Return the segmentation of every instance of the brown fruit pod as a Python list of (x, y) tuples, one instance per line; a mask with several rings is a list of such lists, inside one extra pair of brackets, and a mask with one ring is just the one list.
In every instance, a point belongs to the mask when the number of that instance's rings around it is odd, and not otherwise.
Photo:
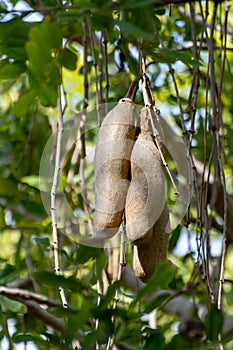
[(140, 246), (134, 246), (133, 255), (133, 268), (137, 276), (144, 282), (148, 280), (152, 275), (160, 262), (166, 259), (167, 248), (169, 236), (169, 211), (166, 204), (158, 220), (154, 225), (152, 230), (152, 234), (150, 239), (147, 243)]
[(131, 99), (124, 98), (107, 114), (99, 130), (94, 162), (95, 180), (95, 196), (94, 231), (97, 237), (104, 240), (112, 237), (117, 231), (122, 221), (122, 216), (125, 204), (126, 196), (129, 184), (128, 178), (130, 162), (130, 158), (134, 142), (136, 129), (135, 124), (135, 105)]
[(162, 211), (165, 204), (165, 177), (160, 154), (154, 142), (153, 137), (150, 132), (143, 128), (136, 141), (131, 154), (131, 180), (126, 199), (125, 216), (126, 214), (126, 231), (129, 241), (135, 245), (141, 245), (147, 243), (151, 238), (154, 224), (158, 219)]

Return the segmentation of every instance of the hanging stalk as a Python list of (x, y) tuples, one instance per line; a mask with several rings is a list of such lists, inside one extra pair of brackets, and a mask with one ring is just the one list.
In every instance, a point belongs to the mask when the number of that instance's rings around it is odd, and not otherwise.
[[(125, 224), (121, 231), (121, 235), (120, 252), (119, 264), (118, 269), (118, 273), (117, 280), (120, 281), (122, 277), (123, 268), (126, 266), (126, 262), (125, 247), (126, 242), (125, 239), (126, 235), (125, 228)], [(119, 295), (118, 289), (116, 289), (113, 305), (113, 310), (117, 308), (118, 298), (118, 293)], [(111, 346), (113, 346), (114, 339), (114, 335), (113, 334), (110, 338), (109, 336), (108, 343), (106, 349), (107, 350), (109, 350)], [(112, 316), (112, 322), (114, 322), (114, 316)]]
[(103, 102), (103, 33), (101, 32), (99, 43), (99, 47), (98, 64), (98, 74), (99, 92), (99, 103), (102, 104)]
[(88, 73), (88, 65), (87, 58), (88, 54), (87, 31), (87, 27), (86, 18), (83, 21), (83, 26), (84, 36), (83, 40), (84, 46), (83, 60), (84, 74), (84, 99), (81, 120), (80, 119), (79, 131), (78, 142), (80, 145), (80, 149), (81, 153), (79, 173), (80, 179), (80, 187), (81, 193), (83, 200), (84, 211), (88, 221), (88, 225), (90, 234), (93, 235), (93, 228), (91, 216), (91, 210), (87, 196), (86, 183), (84, 171), (86, 162), (85, 161), (86, 155), (85, 136), (86, 114), (87, 109), (88, 105), (89, 92)]
[(152, 130), (154, 138), (155, 143), (159, 151), (163, 166), (164, 166), (168, 175), (170, 179), (175, 192), (175, 195), (179, 195), (179, 192), (169, 168), (162, 151), (160, 143), (158, 140), (158, 132), (156, 129), (155, 123), (155, 119), (159, 120), (159, 112), (156, 108), (155, 105), (155, 101), (150, 87), (150, 83), (148, 78), (146, 74), (146, 64), (145, 57), (141, 55), (141, 60), (142, 82), (142, 90), (144, 102), (145, 106), (150, 108), (151, 113), (150, 114), (150, 118), (152, 126)]
[[(60, 172), (61, 166), (60, 162), (61, 160), (61, 147), (62, 143), (63, 125), (63, 115), (61, 97), (61, 86), (58, 86), (58, 114), (57, 137), (56, 144), (55, 159), (55, 163), (51, 193), (51, 214), (52, 224), (53, 240), (54, 248), (53, 253), (54, 251), (54, 256), (55, 268), (54, 268), (56, 275), (60, 275), (60, 270), (59, 251), (58, 253), (59, 248), (59, 244), (57, 224), (57, 217), (56, 212), (57, 208), (56, 203), (56, 194)], [(62, 302), (64, 308), (67, 308), (68, 305), (66, 297), (65, 292), (62, 286), (60, 286), (59, 291)]]
[(97, 62), (95, 54), (94, 40), (90, 22), (90, 20), (88, 17), (87, 22), (87, 26), (89, 31), (90, 41), (92, 52), (93, 64), (95, 72), (95, 77), (96, 77), (95, 81), (96, 89), (96, 101), (97, 119), (98, 125), (100, 128), (101, 122), (100, 103), (100, 97), (99, 86), (98, 71)]
[[(208, 169), (205, 168), (207, 173), (207, 180), (204, 179), (205, 173), (204, 171), (202, 178), (202, 183), (205, 187), (204, 202), (204, 208), (205, 226), (204, 230), (205, 232), (203, 235), (201, 245), (202, 243), (203, 267), (204, 267), (205, 281), (207, 288), (208, 296), (211, 303), (214, 301), (214, 292), (212, 287), (211, 282), (209, 267), (208, 263), (210, 258), (209, 253), (210, 253), (209, 246), (209, 229), (211, 226), (211, 220), (208, 213), (208, 195), (210, 176), (211, 172), (211, 168), (213, 157), (213, 148), (210, 154), (207, 158), (207, 154), (205, 152), (205, 160), (209, 157), (208, 165)], [(208, 64), (208, 71), (206, 89), (206, 109), (205, 128), (205, 132), (207, 132), (207, 125), (208, 119), (207, 117), (209, 113), (208, 108), (208, 102), (209, 86), (212, 84), (209, 78), (210, 70), (210, 61)], [(207, 42), (209, 41), (209, 37), (207, 29), (207, 18), (209, 13), (208, 8), (208, 4), (206, 4), (206, 16), (204, 16), (204, 10), (200, 1), (200, 11), (203, 19), (204, 29), (205, 34)], [(204, 137), (206, 141), (206, 137), (204, 133)]]
[[(221, 309), (222, 305), (222, 291), (224, 280), (224, 268), (225, 260), (227, 245), (226, 239), (227, 221), (227, 197), (226, 186), (225, 175), (224, 171), (220, 157), (219, 158), (220, 175), (222, 179), (223, 193), (223, 202), (224, 210), (223, 208), (224, 213), (223, 217), (224, 221), (223, 228), (223, 243), (221, 255), (220, 266), (219, 280), (218, 295), (217, 300), (218, 308)], [(224, 51), (221, 69), (218, 97), (219, 99), (219, 104), (220, 126), (220, 131), (223, 127), (222, 122), (222, 106), (221, 97), (223, 80), (226, 57), (227, 30), (227, 25), (230, 3), (225, 3), (224, 6), (225, 11), (224, 32)], [(223, 159), (225, 159), (224, 146), (224, 135), (222, 135), (222, 153)]]
[(105, 111), (107, 114), (108, 110), (108, 98), (110, 85), (109, 81), (108, 64), (108, 56), (107, 47), (108, 43), (106, 34), (106, 30), (104, 29), (102, 33), (103, 37), (104, 52), (105, 64), (105, 78), (106, 82), (105, 91), (105, 104), (106, 108)]
[[(213, 138), (211, 154), (214, 156), (212, 157), (214, 168), (214, 181), (212, 185), (210, 205), (212, 210), (214, 209), (217, 199), (220, 182), (220, 170), (222, 166), (220, 158), (219, 130), (219, 112), (217, 104), (216, 83), (215, 65), (214, 50), (214, 38), (215, 24), (217, 16), (217, 10), (218, 4), (215, 3), (212, 17), (211, 22), (210, 35), (207, 39), (207, 43), (209, 51), (209, 55), (210, 75), (209, 77), (210, 81), (210, 92), (211, 108), (213, 115), (212, 126), (211, 124), (212, 132), (212, 140)], [(209, 218), (209, 227), (212, 227), (213, 215), (212, 212)], [(210, 248), (208, 243), (206, 249), (208, 253)], [(216, 299), (217, 297), (215, 294), (214, 298)]]

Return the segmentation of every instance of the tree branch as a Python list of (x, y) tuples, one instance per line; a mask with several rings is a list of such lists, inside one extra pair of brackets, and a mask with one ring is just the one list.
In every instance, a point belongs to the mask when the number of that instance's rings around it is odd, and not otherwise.
[(20, 297), (21, 299), (30, 300), (38, 303), (41, 304), (53, 307), (57, 307), (62, 305), (60, 303), (43, 295), (23, 289), (19, 288), (15, 288), (3, 286), (0, 286), (0, 295), (3, 295), (11, 299), (16, 300)]
[(17, 288), (13, 288), (4, 286), (0, 286), (0, 295), (3, 295), (8, 298), (19, 302), (27, 306), (27, 310), (28, 314), (39, 319), (49, 326), (60, 332), (63, 332), (65, 328), (65, 324), (63, 320), (57, 317), (50, 314), (45, 308), (49, 307), (62, 307), (61, 303), (58, 302), (52, 299), (47, 298), (46, 296), (23, 289)]

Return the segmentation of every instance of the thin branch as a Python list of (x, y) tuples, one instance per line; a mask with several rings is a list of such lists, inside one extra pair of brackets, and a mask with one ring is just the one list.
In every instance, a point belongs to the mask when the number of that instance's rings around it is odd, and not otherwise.
[(107, 38), (106, 31), (107, 30), (103, 29), (103, 40), (104, 48), (105, 66), (105, 78), (106, 82), (105, 91), (105, 101), (106, 109), (105, 111), (107, 114), (108, 110), (108, 98), (110, 85), (109, 80), (108, 63), (108, 50), (107, 52), (108, 43)]
[(58, 307), (62, 305), (59, 302), (49, 298), (41, 294), (33, 292), (23, 289), (19, 288), (15, 288), (3, 286), (0, 286), (0, 295), (3, 295), (11, 299), (15, 300), (19, 297), (22, 299), (34, 301), (40, 304), (46, 305), (52, 307)]
[(12, 288), (23, 288), (21, 289), (29, 288), (33, 286), (32, 278), (30, 277), (23, 277), (25, 278), (20, 278), (11, 282), (7, 284), (7, 287)]
[(159, 120), (160, 116), (158, 111), (155, 106), (155, 102), (151, 89), (149, 80), (146, 73), (146, 64), (145, 57), (141, 56), (141, 60), (142, 82), (142, 90), (144, 102), (146, 107), (149, 108), (150, 112), (150, 114), (149, 112), (152, 127), (152, 131), (154, 138), (155, 145), (156, 145), (159, 151), (163, 166), (164, 166), (168, 175), (170, 179), (176, 195), (179, 195), (179, 193), (176, 185), (172, 175), (169, 168), (162, 151), (160, 144), (157, 137), (158, 135), (155, 124), (155, 119)]
[[(84, 18), (82, 23), (83, 33), (83, 42), (82, 40), (83, 48), (83, 75), (84, 79), (83, 83), (84, 87), (84, 95), (83, 110), (85, 110), (88, 106), (88, 91), (89, 91), (88, 72), (87, 60), (88, 54), (88, 31), (87, 22), (86, 18)], [(75, 171), (75, 167), (77, 164), (79, 155), (81, 151), (82, 144), (80, 141), (81, 136), (80, 135), (80, 131), (83, 132), (83, 112), (82, 110), (82, 115), (81, 120), (79, 126), (79, 128), (74, 150), (71, 158), (71, 162), (67, 177), (66, 191), (69, 192), (71, 191), (71, 186), (73, 178)], [(74, 123), (73, 122), (78, 119), (76, 118), (70, 122)]]
[(130, 86), (125, 96), (125, 98), (128, 98), (132, 100), (133, 102), (135, 99), (135, 98), (138, 88), (140, 78), (139, 80), (139, 78), (135, 78), (130, 85)]
[(225, 15), (223, 27), (221, 38), (222, 46), (220, 51), (220, 55), (221, 54), (223, 50), (223, 56), (221, 61), (220, 74), (218, 88), (218, 103), (219, 117), (221, 145), (222, 154), (224, 162), (226, 161), (225, 148), (224, 127), (223, 123), (222, 108), (222, 97), (221, 99), (222, 93), (223, 81), (225, 69), (227, 54), (227, 36), (228, 18), (230, 6), (231, 6), (229, 2), (226, 1), (224, 4)]
[[(126, 265), (125, 245), (126, 243), (125, 236), (126, 238), (125, 224), (121, 231), (121, 237), (120, 252), (120, 256), (118, 270), (118, 275), (117, 280), (121, 280), (123, 271), (123, 269)], [(115, 309), (117, 308), (118, 298), (119, 293), (118, 288), (115, 293), (113, 305), (113, 309)], [(114, 339), (114, 335), (113, 334), (110, 338), (109, 336), (108, 343), (106, 349), (107, 350), (109, 350), (111, 346), (113, 346)], [(114, 321), (114, 317), (112, 317), (112, 321)]]
[(87, 197), (86, 183), (84, 171), (85, 171), (86, 146), (85, 145), (85, 131), (86, 117), (86, 113), (88, 105), (89, 92), (88, 73), (88, 63), (87, 59), (88, 55), (87, 36), (87, 26), (85, 18), (83, 22), (84, 40), (85, 44), (86, 42), (83, 59), (84, 71), (84, 100), (82, 113), (79, 130), (79, 140), (81, 151), (80, 166), (79, 170), (80, 184), (80, 188), (81, 194), (83, 199), (84, 211), (87, 217), (89, 230), (91, 235), (93, 235), (93, 226), (91, 216), (91, 209)]
[[(167, 173), (170, 179), (172, 185), (174, 189), (174, 194), (178, 196), (180, 194), (178, 190), (175, 182), (172, 175), (170, 170), (168, 166), (168, 164), (164, 156), (161, 148), (160, 143), (158, 140), (157, 135), (157, 131), (155, 125), (153, 116), (151, 114), (151, 119), (153, 132), (154, 140), (157, 147), (159, 151), (163, 166), (164, 166)], [(155, 111), (154, 107), (152, 110), (154, 114), (158, 114)]]
[(96, 86), (96, 103), (97, 117), (98, 125), (100, 128), (101, 122), (100, 103), (99, 85), (98, 78), (98, 74), (97, 63), (95, 55), (95, 51), (94, 40), (90, 22), (90, 21), (89, 17), (87, 21), (87, 26), (89, 31), (90, 41), (92, 51), (93, 67), (94, 65), (95, 74), (96, 80), (95, 78)]
[(98, 63), (98, 73), (99, 91), (99, 103), (102, 104), (103, 102), (103, 32), (101, 32), (99, 44), (99, 48)]
[[(58, 183), (60, 172), (61, 147), (62, 143), (63, 125), (63, 117), (61, 97), (61, 88), (59, 85), (58, 90), (58, 122), (57, 137), (56, 144), (55, 163), (52, 186), (51, 191), (51, 214), (53, 233), (54, 253), (55, 269), (55, 273), (60, 276), (60, 266), (58, 249), (59, 247), (58, 238), (57, 219), (56, 212), (57, 208), (56, 203), (56, 194)], [(59, 287), (60, 296), (64, 307), (66, 308), (68, 305), (63, 287)]]
[[(195, 131), (194, 129), (195, 121), (197, 106), (197, 99), (200, 77), (200, 73), (198, 65), (197, 67), (194, 67), (193, 71), (193, 75), (194, 77), (191, 89), (192, 104), (191, 111), (191, 117), (190, 138), (190, 148), (192, 143), (192, 138)], [(200, 56), (198, 50), (197, 45), (196, 32), (195, 21), (194, 23), (195, 11), (194, 4), (190, 3), (191, 24), (192, 31), (193, 47), (193, 54), (196, 61), (198, 61)]]
[[(4, 295), (4, 296), (13, 300), (18, 301), (27, 306), (28, 310), (28, 314), (41, 320), (47, 325), (52, 327), (58, 331), (63, 332), (65, 327), (65, 323), (61, 319), (50, 314), (44, 307), (59, 307), (62, 305), (60, 303), (54, 300), (50, 299), (43, 295), (26, 290), (17, 288), (12, 288), (4, 286), (0, 286), (0, 295)], [(40, 307), (39, 304), (42, 306), (43, 304), (43, 307)]]
[[(219, 284), (218, 293), (217, 303), (220, 310), (222, 306), (222, 293), (224, 278), (224, 268), (226, 252), (226, 247), (227, 247), (226, 243), (227, 237), (226, 239), (227, 225), (227, 198), (226, 185), (225, 176), (221, 160), (219, 155), (218, 163), (219, 164), (223, 187), (223, 199), (224, 207), (223, 212), (224, 210), (223, 221), (223, 242), (221, 255), (220, 266)], [(220, 120), (221, 120), (220, 124), (223, 128), (222, 117), (222, 104), (221, 97), (223, 80), (224, 72), (226, 57), (226, 40), (227, 42), (226, 33), (227, 25), (229, 9), (231, 5), (226, 1), (224, 5), (225, 12), (224, 31), (224, 46), (223, 50), (224, 50), (222, 65), (220, 74), (219, 91), (218, 95), (219, 97), (219, 106)], [(224, 151), (224, 147), (222, 147), (223, 159), (225, 154)], [(224, 138), (224, 135), (221, 136)], [(224, 143), (221, 144), (224, 146)]]

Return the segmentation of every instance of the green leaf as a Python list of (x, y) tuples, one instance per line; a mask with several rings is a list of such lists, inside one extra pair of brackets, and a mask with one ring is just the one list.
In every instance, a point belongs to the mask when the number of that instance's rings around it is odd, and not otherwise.
[(192, 53), (187, 51), (185, 53), (180, 51), (168, 49), (169, 48), (160, 48), (153, 51), (155, 52), (151, 55), (156, 62), (158, 62), (162, 63), (162, 62), (170, 64), (174, 63), (179, 60), (186, 64), (193, 66), (197, 66), (201, 64), (201, 61), (198, 61), (194, 59)]
[(168, 261), (163, 261), (163, 262), (159, 264), (155, 271), (154, 275), (149, 279), (146, 285), (143, 289), (139, 291), (137, 298), (141, 299), (140, 298), (146, 295), (150, 295), (151, 294), (157, 289), (164, 289), (168, 288), (169, 284), (175, 277), (176, 273), (176, 269), (172, 263)]
[(93, 14), (93, 16), (91, 16), (91, 21), (94, 29), (95, 28), (97, 30), (101, 30), (104, 28), (106, 28), (108, 30), (113, 30), (113, 20), (110, 13), (108, 16), (108, 12), (101, 11), (101, 14)]
[(19, 334), (15, 334), (12, 336), (12, 340), (14, 343), (18, 343), (25, 342), (34, 341), (35, 339), (35, 337), (30, 333), (17, 333)]
[(154, 0), (144, 0), (138, 1), (132, 0), (134, 1), (126, 1), (128, 2), (122, 1), (122, 2), (119, 6), (120, 9), (134, 9), (144, 7), (148, 5), (154, 4), (157, 2)]
[(10, 198), (11, 197), (15, 197), (15, 196), (17, 192), (17, 182), (16, 182), (10, 178), (6, 178), (2, 177), (1, 178), (0, 195), (3, 196)]
[(191, 347), (191, 344), (185, 340), (179, 335), (175, 335), (172, 339), (170, 343), (165, 346), (164, 350), (181, 350), (194, 349), (196, 348)]
[(104, 268), (106, 268), (108, 262), (108, 258), (106, 254), (104, 253), (100, 255), (96, 258), (96, 275), (97, 279), (101, 280), (102, 276), (102, 272)]
[(74, 258), (76, 263), (81, 264), (83, 264), (87, 262), (88, 260), (97, 258), (99, 256), (103, 254), (106, 254), (99, 248), (97, 248), (80, 244), (79, 244), (76, 252)]
[(126, 37), (132, 36), (133, 38), (137, 38), (138, 40), (138, 36), (140, 38), (150, 39), (152, 38), (152, 34), (148, 32), (145, 31), (138, 26), (135, 25), (127, 21), (121, 20), (122, 21), (116, 20), (115, 19), (115, 24), (119, 27), (122, 34)]
[(145, 344), (143, 348), (145, 350), (154, 350), (154, 349), (158, 350), (162, 350), (164, 349), (166, 344), (164, 336), (161, 329), (151, 329), (148, 327), (142, 332), (147, 334), (147, 338)]
[(30, 81), (31, 86), (36, 92), (42, 104), (42, 105), (55, 107), (57, 102), (57, 92), (60, 81), (58, 53), (61, 48), (61, 44), (62, 36), (60, 26), (56, 23), (50, 22), (48, 18), (45, 18), (44, 22), (35, 24), (29, 31), (29, 39), (25, 46), (28, 54), (29, 59)]
[(16, 64), (10, 63), (12, 64), (5, 64), (3, 67), (1, 64), (0, 69), (0, 78), (1, 80), (16, 79), (19, 77), (24, 70), (24, 67)]
[(149, 313), (153, 311), (155, 309), (159, 307), (161, 307), (162, 304), (171, 297), (171, 294), (169, 293), (163, 293), (155, 298), (151, 301), (147, 303), (146, 304), (144, 311), (144, 313)]
[(127, 45), (126, 44), (122, 39), (119, 44), (119, 48), (120, 50), (123, 54), (127, 63), (128, 63), (130, 72), (136, 76), (140, 75), (139, 74), (139, 65), (137, 60), (133, 57), (132, 56), (129, 50)]
[(77, 65), (77, 58), (76, 54), (72, 52), (72, 51), (67, 48), (64, 48), (62, 51), (61, 58), (60, 56), (60, 61), (63, 67), (64, 67), (70, 70), (75, 70)]
[(224, 316), (221, 310), (219, 310), (216, 304), (212, 304), (211, 303), (210, 308), (206, 317), (206, 328), (208, 336), (211, 341), (215, 343), (218, 343), (218, 337), (221, 332), (224, 320)]
[(35, 90), (31, 90), (23, 93), (19, 96), (18, 100), (14, 103), (13, 107), (13, 111), (14, 113), (17, 117), (22, 116), (23, 116), (29, 112), (33, 109), (36, 101), (36, 92)]
[(39, 190), (40, 190), (40, 177), (36, 175), (29, 175), (31, 176), (26, 176), (22, 178), (21, 177), (21, 182), (24, 183), (28, 184), (28, 185), (33, 187)]
[[(17, 343), (16, 344), (24, 342), (33, 342), (33, 343), (38, 345), (41, 344), (44, 346), (42, 347), (38, 347), (41, 348), (46, 349), (48, 345), (48, 339), (44, 339), (39, 335), (30, 333), (26, 332), (28, 333), (15, 333), (13, 334), (11, 340), (12, 338), (13, 343)], [(28, 348), (30, 347), (28, 344)]]
[(79, 280), (72, 278), (67, 278), (63, 276), (59, 276), (52, 273), (51, 272), (41, 271), (42, 272), (37, 272), (33, 273), (33, 277), (38, 281), (41, 283), (49, 286), (58, 287), (63, 286), (61, 287), (73, 290), (80, 290), (80, 288), (83, 288), (82, 284)]
[(19, 272), (14, 265), (6, 264), (3, 269), (0, 270), (0, 285), (4, 285), (13, 281), (19, 278)]
[(34, 241), (44, 247), (50, 247), (50, 241), (48, 237), (36, 237), (35, 236)]
[(20, 314), (26, 313), (27, 309), (25, 305), (17, 301), (12, 300), (4, 296), (0, 295), (0, 303), (6, 307), (9, 310), (16, 313), (22, 313)]
[(11, 20), (5, 22), (1, 22), (0, 29), (0, 54), (5, 55), (10, 59), (10, 58), (16, 61), (22, 62), (24, 63), (27, 57), (24, 45), (26, 40), (28, 36), (28, 31), (31, 25), (31, 24), (22, 21), (21, 17), (16, 17)]
[(179, 225), (174, 229), (176, 230), (173, 230), (170, 236), (169, 242), (168, 249), (169, 252), (173, 251), (173, 248), (174, 250), (176, 246), (179, 239), (182, 227)]

